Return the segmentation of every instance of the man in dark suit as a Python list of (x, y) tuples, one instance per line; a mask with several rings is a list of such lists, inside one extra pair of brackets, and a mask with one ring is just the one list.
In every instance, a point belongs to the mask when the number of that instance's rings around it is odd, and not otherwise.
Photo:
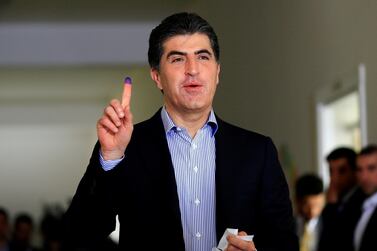
[(321, 214), (321, 225), (320, 236), (317, 250), (320, 251), (345, 250), (352, 250), (352, 242), (353, 230), (361, 212), (360, 207), (365, 197), (363, 191), (357, 186), (356, 177), (356, 154), (354, 150), (346, 147), (339, 147), (330, 152), (326, 159), (329, 165), (330, 183), (327, 193), (327, 203)]
[(355, 228), (353, 242), (355, 251), (364, 251), (377, 250), (377, 243), (376, 239), (377, 227), (377, 145), (369, 145), (361, 150), (357, 158), (357, 164), (356, 175), (359, 185), (368, 197), (367, 197), (362, 206), (362, 213)]
[[(215, 115), (212, 108), (213, 99), (219, 80), (220, 67), (219, 60), (219, 47), (216, 34), (209, 23), (196, 14), (178, 13), (166, 18), (150, 34), (148, 57), (151, 68), (151, 77), (163, 94), (164, 106), (150, 119), (133, 126), (130, 108), (131, 80), (126, 78), (122, 101), (113, 100), (106, 108), (97, 125), (98, 143), (95, 148), (86, 172), (80, 183), (71, 205), (65, 216), (66, 249), (88, 250), (95, 249), (96, 242), (103, 239), (114, 229), (115, 216), (119, 214), (120, 228), (120, 250), (169, 250), (208, 251), (215, 247), (227, 228), (240, 229), (239, 235), (229, 235), (227, 250), (275, 250), (298, 251), (298, 246), (288, 189), (273, 143), (269, 138), (228, 124)], [(254, 235), (253, 242), (244, 238), (246, 234)]]

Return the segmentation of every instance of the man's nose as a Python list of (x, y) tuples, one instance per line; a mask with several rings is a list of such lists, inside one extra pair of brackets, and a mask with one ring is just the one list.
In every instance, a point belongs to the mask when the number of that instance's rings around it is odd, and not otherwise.
[(199, 72), (199, 67), (198, 63), (195, 58), (188, 58), (186, 62), (186, 74), (187, 74), (191, 76), (197, 75)]
[(337, 186), (339, 181), (339, 178), (337, 174), (332, 174), (330, 177), (330, 179), (333, 185)]

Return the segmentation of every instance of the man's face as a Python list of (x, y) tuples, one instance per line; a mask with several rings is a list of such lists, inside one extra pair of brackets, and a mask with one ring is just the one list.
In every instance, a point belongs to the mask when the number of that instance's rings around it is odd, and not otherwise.
[(320, 215), (324, 206), (325, 200), (324, 194), (320, 193), (322, 194), (314, 195), (309, 195), (297, 201), (298, 211), (301, 216), (306, 220), (304, 221), (308, 221)]
[(340, 159), (331, 160), (329, 161), (330, 177), (331, 183), (340, 194), (347, 192), (349, 189), (355, 185), (355, 174), (346, 158), (338, 158)]
[(362, 155), (357, 157), (357, 164), (356, 175), (358, 183), (362, 189), (366, 194), (371, 195), (376, 192), (377, 192), (377, 153), (373, 153), (373, 154), (366, 155)]
[(20, 223), (18, 223), (15, 227), (15, 234), (14, 238), (21, 242), (26, 243), (27, 243), (30, 241), (33, 229), (32, 225), (28, 223), (22, 222)]
[(164, 102), (167, 108), (181, 113), (192, 113), (210, 110), (219, 79), (220, 66), (217, 62), (209, 40), (208, 36), (200, 33), (195, 33), (191, 35), (180, 35), (174, 36), (166, 40), (163, 45), (163, 53), (160, 62), (159, 70), (155, 69), (151, 69), (151, 75), (160, 90), (162, 90), (164, 95)]

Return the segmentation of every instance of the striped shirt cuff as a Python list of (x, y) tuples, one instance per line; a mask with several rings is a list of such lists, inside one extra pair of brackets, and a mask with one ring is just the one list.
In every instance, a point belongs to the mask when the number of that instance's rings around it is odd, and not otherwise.
[(104, 159), (100, 151), (99, 152), (99, 157), (100, 163), (104, 171), (109, 171), (111, 170), (124, 159), (124, 155), (122, 158), (114, 160), (104, 160)]

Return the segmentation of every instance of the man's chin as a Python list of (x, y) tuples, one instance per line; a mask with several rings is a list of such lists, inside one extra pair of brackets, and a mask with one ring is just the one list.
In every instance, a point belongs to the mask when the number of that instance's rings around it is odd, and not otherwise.
[(199, 104), (190, 104), (185, 106), (185, 110), (188, 112), (195, 113), (205, 112), (205, 111), (209, 110), (209, 106), (207, 106)]
[(365, 194), (369, 196), (372, 195), (377, 192), (377, 190), (373, 188), (367, 187), (369, 188), (363, 188), (363, 190), (365, 193)]

